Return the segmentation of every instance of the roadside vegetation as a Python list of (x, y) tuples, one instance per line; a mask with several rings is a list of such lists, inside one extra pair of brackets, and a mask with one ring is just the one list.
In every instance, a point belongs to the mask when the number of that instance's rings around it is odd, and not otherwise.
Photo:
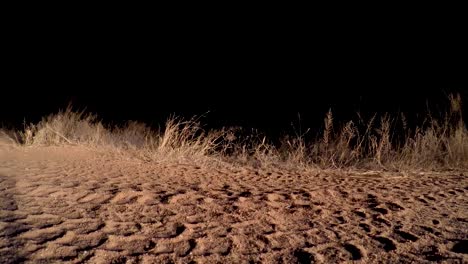
[(21, 131), (2, 130), (3, 134), (20, 146), (31, 147), (58, 145), (81, 145), (89, 147), (128, 152), (148, 160), (163, 161), (188, 162), (210, 164), (227, 162), (235, 165), (263, 167), (276, 166), (293, 168), (345, 169), (422, 170), (468, 169), (468, 130), (463, 120), (460, 95), (449, 95), (450, 109), (436, 117), (428, 111), (425, 119), (416, 126), (408, 126), (406, 115), (393, 116), (387, 115), (379, 116), (375, 115), (367, 120), (359, 117), (344, 123), (335, 123), (332, 111), (328, 112), (324, 119), (323, 130), (311, 140), (300, 134), (284, 137), (279, 144), (274, 144), (266, 137), (254, 130), (248, 133), (242, 128), (226, 128), (206, 131), (198, 118), (187, 120), (171, 116), (160, 129), (153, 129), (145, 124), (131, 121), (122, 126), (113, 126), (107, 125), (95, 115), (81, 111), (76, 111), (71, 107), (46, 117), (36, 124), (26, 124)]

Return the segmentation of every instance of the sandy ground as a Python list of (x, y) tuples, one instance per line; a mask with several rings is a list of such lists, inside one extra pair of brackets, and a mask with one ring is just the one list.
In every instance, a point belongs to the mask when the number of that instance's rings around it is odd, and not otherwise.
[(11, 263), (249, 263), (422, 263), (431, 262), (454, 263), (468, 263), (468, 174), (461, 172), (418, 174), (355, 172), (298, 172), (275, 169), (210, 169), (181, 164), (160, 164), (98, 152), (80, 147), (50, 147), (18, 149), (4, 144), (0, 149), (0, 263)]

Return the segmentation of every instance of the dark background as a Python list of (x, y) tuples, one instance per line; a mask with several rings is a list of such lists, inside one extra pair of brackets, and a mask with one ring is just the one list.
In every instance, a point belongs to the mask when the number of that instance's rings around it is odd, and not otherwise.
[(12, 32), (5, 44), (3, 65), (5, 69), (1, 93), (0, 120), (4, 126), (21, 127), (23, 122), (37, 122), (41, 117), (65, 108), (69, 102), (77, 108), (95, 113), (106, 122), (119, 123), (128, 120), (143, 121), (155, 126), (161, 124), (172, 114), (187, 118), (207, 113), (201, 121), (209, 127), (232, 126), (254, 127), (273, 134), (292, 131), (292, 124), (318, 129), (322, 124), (325, 113), (331, 108), (337, 120), (349, 120), (358, 111), (367, 117), (376, 112), (406, 113), (416, 121), (426, 114), (428, 102), (434, 112), (444, 106), (448, 93), (459, 92), (468, 101), (468, 88), (466, 80), (466, 42), (457, 30), (437, 22), (425, 21), (397, 24), (392, 21), (381, 23), (355, 20), (334, 24), (330, 21), (316, 21), (307, 25), (261, 22), (249, 24), (230, 23), (220, 24), (214, 21), (176, 25), (172, 23), (143, 28), (110, 22), (84, 26), (80, 23), (61, 26), (55, 21), (49, 24), (27, 24)]

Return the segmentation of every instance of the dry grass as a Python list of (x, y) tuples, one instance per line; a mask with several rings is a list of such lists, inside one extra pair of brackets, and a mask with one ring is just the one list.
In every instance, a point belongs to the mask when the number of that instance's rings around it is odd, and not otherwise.
[[(331, 110), (327, 114), (324, 121), (324, 130), (317, 140), (306, 142), (303, 134), (285, 137), (279, 146), (270, 143), (268, 139), (256, 130), (246, 132), (241, 128), (234, 128), (205, 131), (197, 118), (186, 121), (172, 116), (162, 128), (156, 131), (141, 123), (129, 122), (124, 126), (118, 127), (105, 126), (95, 115), (73, 111), (71, 107), (45, 118), (38, 123), (25, 126), (23, 131), (16, 133), (10, 131), (2, 133), (20, 144), (26, 146), (58, 145), (65, 144), (84, 145), (92, 147), (104, 147), (121, 151), (129, 150), (148, 159), (157, 160), (193, 162), (208, 164), (222, 161), (245, 166), (282, 166), (290, 168), (362, 168), (400, 170), (421, 170), (464, 169), (468, 168), (468, 132), (462, 117), (460, 95), (451, 95), (449, 99), (451, 104), (450, 110), (438, 119), (429, 114), (427, 119), (420, 126), (409, 128), (404, 114), (397, 118), (385, 115), (380, 118), (374, 116), (367, 121), (360, 118), (341, 124), (335, 124)], [(405, 136), (401, 137), (395, 136), (397, 131)]]

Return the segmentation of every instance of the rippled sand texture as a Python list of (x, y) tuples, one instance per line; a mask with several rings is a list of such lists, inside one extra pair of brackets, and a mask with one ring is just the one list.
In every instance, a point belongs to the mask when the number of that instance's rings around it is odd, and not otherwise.
[(150, 163), (128, 157), (103, 153), (79, 147), (18, 148), (3, 145), (0, 149), (0, 263), (55, 263), (59, 262), (76, 263), (343, 263), (355, 261), (359, 263), (424, 263), (429, 262), (468, 263), (468, 181), (466, 172), (433, 173), (429, 174), (355, 173), (333, 171), (301, 173), (276, 169), (208, 169), (191, 165)]

